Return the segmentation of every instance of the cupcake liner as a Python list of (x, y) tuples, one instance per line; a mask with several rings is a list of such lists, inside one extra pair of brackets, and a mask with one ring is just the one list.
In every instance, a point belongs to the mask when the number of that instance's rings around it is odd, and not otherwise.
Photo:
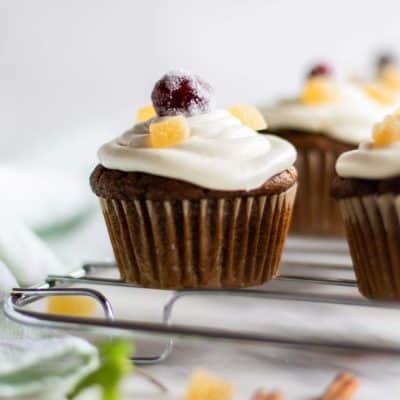
[(359, 197), (344, 198), (339, 200), (340, 208), (342, 213), (358, 285), (360, 292), (367, 298), (389, 300), (400, 300), (400, 196), (391, 194), (371, 195)]
[(291, 217), (297, 186), (296, 184), (285, 192), (274, 195), (261, 195), (245, 197), (166, 201), (137, 199), (123, 200), (101, 198), (100, 200), (118, 266), (123, 280), (146, 287), (161, 288), (174, 288), (241, 287), (258, 285), (275, 277), (278, 271), (284, 243)]
[(344, 235), (344, 229), (340, 214), (339, 208), (335, 200), (331, 196), (330, 191), (331, 183), (335, 174), (335, 164), (338, 157), (342, 152), (338, 150), (314, 149), (305, 149), (297, 148), (298, 154), (297, 161), (295, 165), (299, 174), (299, 188), (297, 194), (297, 199), (294, 207), (292, 224), (289, 233), (305, 235), (318, 235), (337, 236)]

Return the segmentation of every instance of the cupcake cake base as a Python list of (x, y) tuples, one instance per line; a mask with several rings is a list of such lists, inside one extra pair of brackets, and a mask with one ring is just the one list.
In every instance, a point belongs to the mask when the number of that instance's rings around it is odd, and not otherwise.
[(336, 178), (333, 187), (333, 195), (338, 199), (345, 226), (359, 290), (366, 298), (385, 300), (400, 300), (400, 182), (399, 178), (381, 181), (354, 179)]
[(299, 187), (297, 193), (297, 199), (294, 208), (290, 233), (302, 235), (329, 236), (343, 236), (345, 232), (338, 205), (331, 195), (331, 183), (335, 175), (335, 163), (340, 154), (354, 148), (353, 146), (333, 140), (326, 135), (290, 129), (282, 129), (271, 132), (293, 144), (296, 148), (298, 155), (295, 165), (299, 175)]
[(183, 181), (137, 172), (124, 172), (107, 169), (99, 165), (92, 174), (91, 185), (100, 200), (118, 266), (123, 280), (146, 287), (171, 289), (195, 288), (245, 287), (259, 285), (274, 278), (277, 274), (284, 243), (291, 218), (297, 186), (297, 174), (295, 169), (291, 168), (271, 178), (261, 187), (251, 191), (221, 191), (205, 189)]

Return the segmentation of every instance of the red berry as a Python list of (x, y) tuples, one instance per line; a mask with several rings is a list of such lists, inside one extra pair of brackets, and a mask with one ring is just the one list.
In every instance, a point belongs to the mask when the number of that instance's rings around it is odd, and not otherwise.
[(183, 71), (171, 71), (163, 76), (154, 86), (151, 96), (154, 108), (159, 116), (171, 116), (178, 115), (191, 116), (208, 112), (212, 109), (214, 104), (213, 93), (211, 86), (200, 78)]
[(380, 71), (384, 68), (391, 65), (395, 65), (397, 61), (395, 56), (393, 54), (389, 53), (382, 53), (377, 59), (377, 70)]
[(320, 64), (316, 64), (309, 72), (307, 76), (309, 78), (319, 76), (324, 76), (328, 77), (333, 75), (333, 71), (329, 64), (323, 63), (318, 63)]

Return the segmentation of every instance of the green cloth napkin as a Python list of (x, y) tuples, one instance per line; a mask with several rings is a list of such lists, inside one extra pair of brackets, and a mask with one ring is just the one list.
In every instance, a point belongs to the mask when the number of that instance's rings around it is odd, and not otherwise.
[[(0, 259), (15, 278), (19, 285), (26, 286), (32, 286), (44, 280), (49, 273), (58, 274), (66, 272), (66, 269), (42, 240), (7, 210), (7, 213), (0, 211), (0, 218), (1, 222), (0, 229)], [(2, 280), (0, 275), (0, 289), (2, 286)]]
[[(15, 165), (0, 163), (0, 186), (8, 189), (2, 191), (1, 204), (1, 209), (13, 212), (25, 224), (36, 232), (43, 233), (50, 233), (75, 224), (85, 216), (93, 207), (95, 197), (91, 195), (87, 182), (87, 174), (83, 176), (76, 174), (69, 173), (67, 168), (56, 168), (49, 166), (40, 168), (31, 162), (21, 165), (22, 159)], [(40, 154), (43, 158), (43, 149)]]
[(19, 285), (33, 285), (42, 281), (47, 274), (66, 272), (62, 264), (42, 241), (26, 227), (15, 218), (2, 214), (0, 217), (2, 222), (0, 232), (0, 394), (0, 398), (18, 398), (22, 396), (29, 399), (62, 398), (62, 394), (67, 392), (76, 382), (98, 367), (98, 353), (96, 348), (83, 339), (67, 336), (62, 337), (51, 331), (23, 326), (7, 319), (2, 311), (3, 307), (2, 302), (13, 286)]
[(29, 398), (54, 398), (56, 394), (61, 397), (82, 378), (98, 367), (97, 349), (84, 340), (73, 337), (60, 337), (37, 339), (29, 339), (25, 337), (17, 339), (0, 339), (0, 398), (14, 398), (18, 396), (29, 396)]

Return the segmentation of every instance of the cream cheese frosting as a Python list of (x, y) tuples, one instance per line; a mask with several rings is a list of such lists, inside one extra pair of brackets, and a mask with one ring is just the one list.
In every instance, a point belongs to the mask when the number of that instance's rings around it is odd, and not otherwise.
[(269, 126), (270, 130), (281, 128), (296, 129), (306, 130), (308, 132), (323, 133), (332, 138), (342, 142), (356, 145), (369, 137), (371, 129), (376, 121), (380, 120), (384, 116), (391, 112), (396, 106), (391, 107), (381, 105), (367, 96), (360, 87), (346, 83), (338, 83), (340, 92), (340, 99), (334, 102), (318, 105), (305, 105), (297, 98), (277, 103), (275, 106), (269, 107), (263, 110)]
[(260, 186), (271, 177), (292, 166), (296, 158), (296, 152), (293, 146), (286, 141), (272, 135), (262, 135), (247, 127), (228, 112), (223, 110), (218, 110), (186, 118), (190, 128), (191, 136), (182, 143), (177, 146), (166, 148), (151, 148), (148, 144), (149, 127), (151, 123), (160, 119), (159, 117), (150, 120), (136, 125), (117, 139), (103, 145), (98, 152), (100, 163), (107, 168), (131, 172), (136, 171), (183, 180), (206, 188), (218, 190), (251, 190)]
[(343, 153), (338, 159), (336, 165), (336, 170), (339, 176), (347, 178), (372, 179), (385, 179), (394, 177), (400, 175), (400, 143), (398, 142), (393, 143), (389, 146), (381, 148), (372, 148), (372, 141), (364, 141), (359, 145), (358, 149)]

